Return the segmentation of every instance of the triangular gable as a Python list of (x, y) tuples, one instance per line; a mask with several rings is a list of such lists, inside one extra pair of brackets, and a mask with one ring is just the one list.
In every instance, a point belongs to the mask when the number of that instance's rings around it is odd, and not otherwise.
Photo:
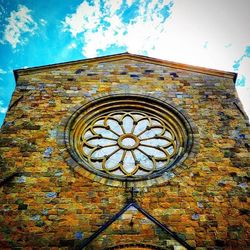
[(103, 56), (94, 58), (78, 60), (74, 61), (61, 63), (42, 66), (28, 68), (26, 69), (20, 69), (14, 70), (15, 79), (17, 80), (20, 75), (30, 74), (31, 72), (35, 72), (44, 70), (60, 68), (76, 65), (96, 63), (101, 63), (117, 61), (126, 59), (133, 60), (146, 63), (146, 62), (157, 65), (168, 67), (175, 69), (184, 70), (192, 72), (201, 73), (215, 76), (228, 78), (233, 80), (235, 82), (237, 77), (237, 73), (223, 71), (221, 70), (211, 69), (203, 67), (196, 66), (164, 60), (151, 57), (133, 54), (127, 53), (123, 53), (117, 54), (107, 56)]
[(139, 204), (133, 201), (132, 201), (128, 203), (123, 207), (123, 208), (108, 221), (104, 224), (94, 233), (89, 237), (79, 243), (79, 244), (74, 248), (78, 250), (83, 249), (86, 247), (109, 227), (116, 221), (127, 211), (131, 208), (135, 208), (136, 209), (149, 220), (162, 230), (169, 235), (175, 240), (187, 249), (190, 250), (195, 249), (192, 247), (182, 239), (174, 232), (167, 227), (167, 226), (163, 224), (154, 217), (140, 206)]

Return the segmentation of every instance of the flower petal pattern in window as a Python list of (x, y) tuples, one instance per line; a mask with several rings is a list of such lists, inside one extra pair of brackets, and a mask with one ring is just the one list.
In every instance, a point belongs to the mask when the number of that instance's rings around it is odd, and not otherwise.
[(192, 138), (186, 128), (188, 124), (182, 114), (178, 113), (176, 109), (166, 103), (153, 98), (135, 95), (118, 96), (105, 97), (84, 106), (73, 114), (68, 124), (68, 134), (66, 134), (66, 139), (69, 151), (74, 159), (79, 164), (84, 168), (96, 174), (106, 178), (116, 179), (122, 181), (132, 181), (153, 178), (159, 176), (180, 161), (187, 152), (190, 147)]

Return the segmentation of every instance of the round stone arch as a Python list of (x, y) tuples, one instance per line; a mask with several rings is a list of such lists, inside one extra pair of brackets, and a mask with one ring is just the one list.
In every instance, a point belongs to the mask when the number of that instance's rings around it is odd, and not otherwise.
[[(106, 185), (122, 187), (147, 187), (155, 184), (159, 184), (167, 181), (171, 178), (178, 174), (179, 171), (187, 167), (183, 163), (186, 159), (194, 157), (198, 150), (198, 131), (195, 125), (192, 121), (187, 112), (167, 100), (151, 95), (115, 93), (111, 95), (102, 95), (80, 104), (73, 108), (69, 112), (69, 116), (63, 119), (59, 126), (57, 140), (60, 149), (65, 159), (70, 167), (83, 176)], [(108, 170), (101, 171), (90, 164), (89, 157), (81, 153), (77, 147), (81, 143), (79, 135), (85, 131), (87, 127), (91, 125), (96, 118), (104, 116), (113, 111), (121, 112), (121, 110), (125, 112), (140, 112), (149, 116), (151, 120), (157, 119), (170, 129), (175, 136), (181, 142), (175, 156), (166, 166), (156, 171), (151, 171), (149, 175), (136, 176), (110, 175)], [(134, 149), (138, 146), (138, 138), (134, 135), (130, 133), (126, 133), (117, 140), (119, 145), (128, 151)], [(134, 140), (137, 144), (133, 145), (121, 146), (123, 137), (130, 140)], [(75, 131), (75, 135), (72, 136), (72, 131)]]

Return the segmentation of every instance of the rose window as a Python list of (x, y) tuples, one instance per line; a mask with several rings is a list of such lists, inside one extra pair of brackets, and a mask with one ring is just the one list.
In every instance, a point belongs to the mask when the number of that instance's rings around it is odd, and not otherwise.
[(166, 165), (177, 153), (176, 146), (177, 145), (175, 132), (167, 123), (151, 115), (148, 115), (142, 112), (116, 112), (103, 116), (102, 116), (94, 120), (81, 134), (81, 141), (79, 141), (80, 154), (87, 159), (91, 166), (97, 169), (113, 175), (126, 176), (138, 176), (147, 174), (159, 169)]
[(188, 144), (188, 133), (184, 126), (185, 123), (179, 113), (174, 109), (166, 104), (151, 98), (131, 95), (132, 96), (107, 97), (87, 105), (75, 113), (72, 117), (68, 125), (70, 128), (67, 137), (69, 150), (74, 159), (84, 168), (103, 177), (121, 180), (132, 180), (130, 181), (152, 178), (158, 176), (172, 167), (181, 159), (186, 152)]

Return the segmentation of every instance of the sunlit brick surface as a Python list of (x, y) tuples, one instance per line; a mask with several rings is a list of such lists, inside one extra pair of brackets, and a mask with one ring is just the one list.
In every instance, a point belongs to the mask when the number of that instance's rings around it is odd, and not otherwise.
[[(13, 106), (8, 112), (0, 137), (0, 165), (1, 169), (0, 206), (0, 249), (9, 249), (19, 247), (26, 249), (59, 249), (70, 249), (82, 240), (88, 237), (123, 207), (130, 194), (123, 188), (102, 184), (102, 180), (93, 175), (87, 176), (76, 171), (67, 157), (67, 151), (62, 148), (64, 132), (62, 126), (70, 116), (75, 108), (98, 96), (119, 93), (149, 94), (173, 104), (186, 115), (193, 125), (195, 142), (192, 153), (175, 172), (159, 182), (141, 185), (135, 198), (142, 207), (175, 232), (183, 239), (198, 250), (213, 249), (247, 249), (249, 225), (247, 221), (249, 212), (247, 193), (247, 173), (249, 165), (249, 130), (247, 121), (235, 104), (240, 107), (233, 81), (230, 77), (192, 71), (148, 60), (140, 60), (118, 56), (111, 60), (99, 59), (32, 70), (20, 71), (15, 92), (12, 99)], [(103, 249), (117, 245), (137, 242), (160, 247), (181, 249), (179, 244), (136, 211), (129, 210), (89, 245), (87, 249)]]

